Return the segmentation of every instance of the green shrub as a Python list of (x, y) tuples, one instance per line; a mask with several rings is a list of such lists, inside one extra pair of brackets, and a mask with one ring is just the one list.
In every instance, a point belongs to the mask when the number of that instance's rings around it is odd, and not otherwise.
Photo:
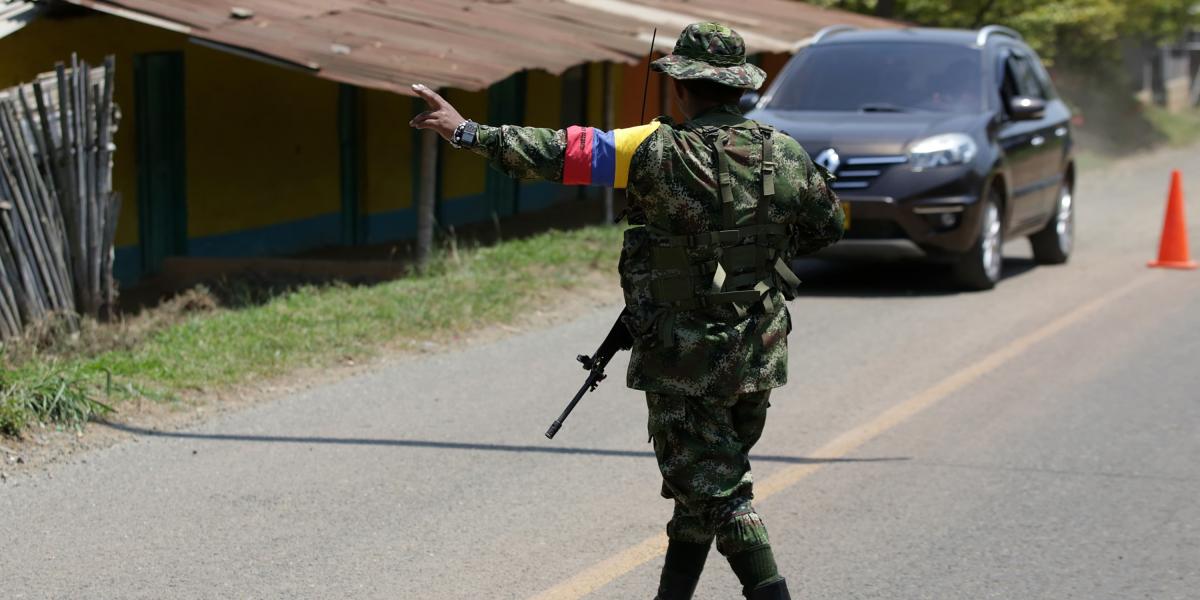
[(0, 434), (16, 436), (33, 421), (78, 428), (94, 417), (112, 412), (112, 408), (94, 398), (99, 392), (98, 387), (90, 384), (88, 377), (77, 367), (51, 361), (47, 362), (33, 362), (19, 369), (0, 373)]
[(19, 436), (28, 424), (28, 414), (20, 404), (13, 398), (9, 397), (6, 390), (0, 390), (0, 435), (14, 437)]

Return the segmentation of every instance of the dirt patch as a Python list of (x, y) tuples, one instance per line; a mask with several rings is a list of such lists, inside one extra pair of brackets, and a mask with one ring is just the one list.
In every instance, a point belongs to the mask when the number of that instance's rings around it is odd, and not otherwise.
[[(168, 431), (190, 427), (211, 418), (289, 396), (307, 389), (331, 384), (381, 368), (398, 360), (413, 360), (425, 355), (451, 352), (470, 346), (490, 343), (518, 334), (545, 329), (568, 322), (603, 307), (618, 306), (622, 300), (616, 274), (592, 273), (571, 293), (543, 293), (515, 323), (490, 326), (469, 332), (427, 341), (397, 340), (387, 345), (370, 359), (346, 358), (334, 365), (296, 370), (281, 377), (210, 391), (183, 394), (177, 401), (165, 402), (141, 398), (118, 403), (107, 421), (140, 429)], [(34, 424), (20, 440), (0, 439), (0, 484), (16, 477), (29, 477), (52, 465), (82, 459), (86, 452), (128, 441), (134, 435), (94, 422), (81, 431)], [(122, 334), (110, 333), (104, 339), (90, 340), (90, 344), (103, 344), (109, 335), (115, 343), (128, 344), (124, 335), (146, 335), (191, 313), (215, 309), (217, 305), (206, 291), (200, 290), (177, 297), (166, 310), (132, 318), (120, 326), (129, 330)], [(596, 331), (597, 343), (607, 331)]]

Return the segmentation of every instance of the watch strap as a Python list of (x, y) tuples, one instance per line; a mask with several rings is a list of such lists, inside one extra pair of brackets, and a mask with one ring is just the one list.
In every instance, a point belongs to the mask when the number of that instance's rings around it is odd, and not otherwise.
[(457, 148), (469, 148), (475, 145), (477, 138), (478, 124), (471, 120), (467, 120), (457, 126), (451, 138), (451, 145)]

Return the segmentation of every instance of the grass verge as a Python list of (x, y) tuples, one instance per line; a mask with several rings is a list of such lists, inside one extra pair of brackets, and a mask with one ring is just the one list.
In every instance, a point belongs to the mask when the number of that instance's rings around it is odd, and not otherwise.
[(33, 422), (50, 423), (78, 428), (95, 416), (103, 415), (113, 411), (111, 407), (96, 399), (97, 391), (89, 385), (89, 377), (82, 372), (79, 365), (61, 365), (51, 362), (32, 364), (20, 370), (0, 372), (0, 435), (19, 436), (23, 430)]
[(1176, 147), (1189, 145), (1200, 140), (1200, 108), (1181, 112), (1171, 112), (1158, 107), (1148, 107), (1145, 111), (1146, 118), (1150, 121), (1155, 129), (1166, 137), (1169, 144)]
[(613, 271), (619, 254), (621, 229), (614, 227), (597, 227), (565, 232), (552, 232), (488, 247), (445, 253), (419, 274), (374, 286), (308, 286), (281, 294), (260, 305), (234, 309), (215, 306), (181, 314), (179, 319), (152, 328), (92, 324), (88, 340), (105, 339), (103, 344), (64, 342), (34, 351), (18, 347), (0, 356), (5, 370), (0, 381), (0, 433), (16, 435), (32, 422), (76, 425), (107, 410), (109, 401), (135, 397), (173, 399), (186, 392), (217, 389), (259, 378), (276, 377), (298, 368), (329, 366), (350, 357), (369, 356), (390, 345), (404, 345), (445, 338), (490, 325), (505, 324), (586, 282), (596, 273)]
[(1200, 142), (1200, 109), (1172, 113), (1161, 107), (1138, 105), (1137, 112), (1122, 121), (1124, 127), (1138, 131), (1130, 136), (1135, 139), (1142, 139), (1143, 143), (1133, 142), (1121, 145), (1122, 135), (1107, 131), (1107, 124), (1079, 131), (1080, 150), (1077, 154), (1077, 166), (1083, 170), (1101, 169), (1124, 157), (1161, 146), (1184, 147)]

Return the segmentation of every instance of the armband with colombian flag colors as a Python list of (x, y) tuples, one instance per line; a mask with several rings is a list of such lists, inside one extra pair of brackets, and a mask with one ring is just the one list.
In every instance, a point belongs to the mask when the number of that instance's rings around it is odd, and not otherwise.
[(648, 124), (631, 128), (619, 129), (607, 132), (590, 127), (571, 126), (567, 130), (566, 149), (562, 183), (570, 185), (594, 185), (621, 189), (627, 186), (632, 158), (638, 147), (659, 128), (660, 123), (655, 121)]

